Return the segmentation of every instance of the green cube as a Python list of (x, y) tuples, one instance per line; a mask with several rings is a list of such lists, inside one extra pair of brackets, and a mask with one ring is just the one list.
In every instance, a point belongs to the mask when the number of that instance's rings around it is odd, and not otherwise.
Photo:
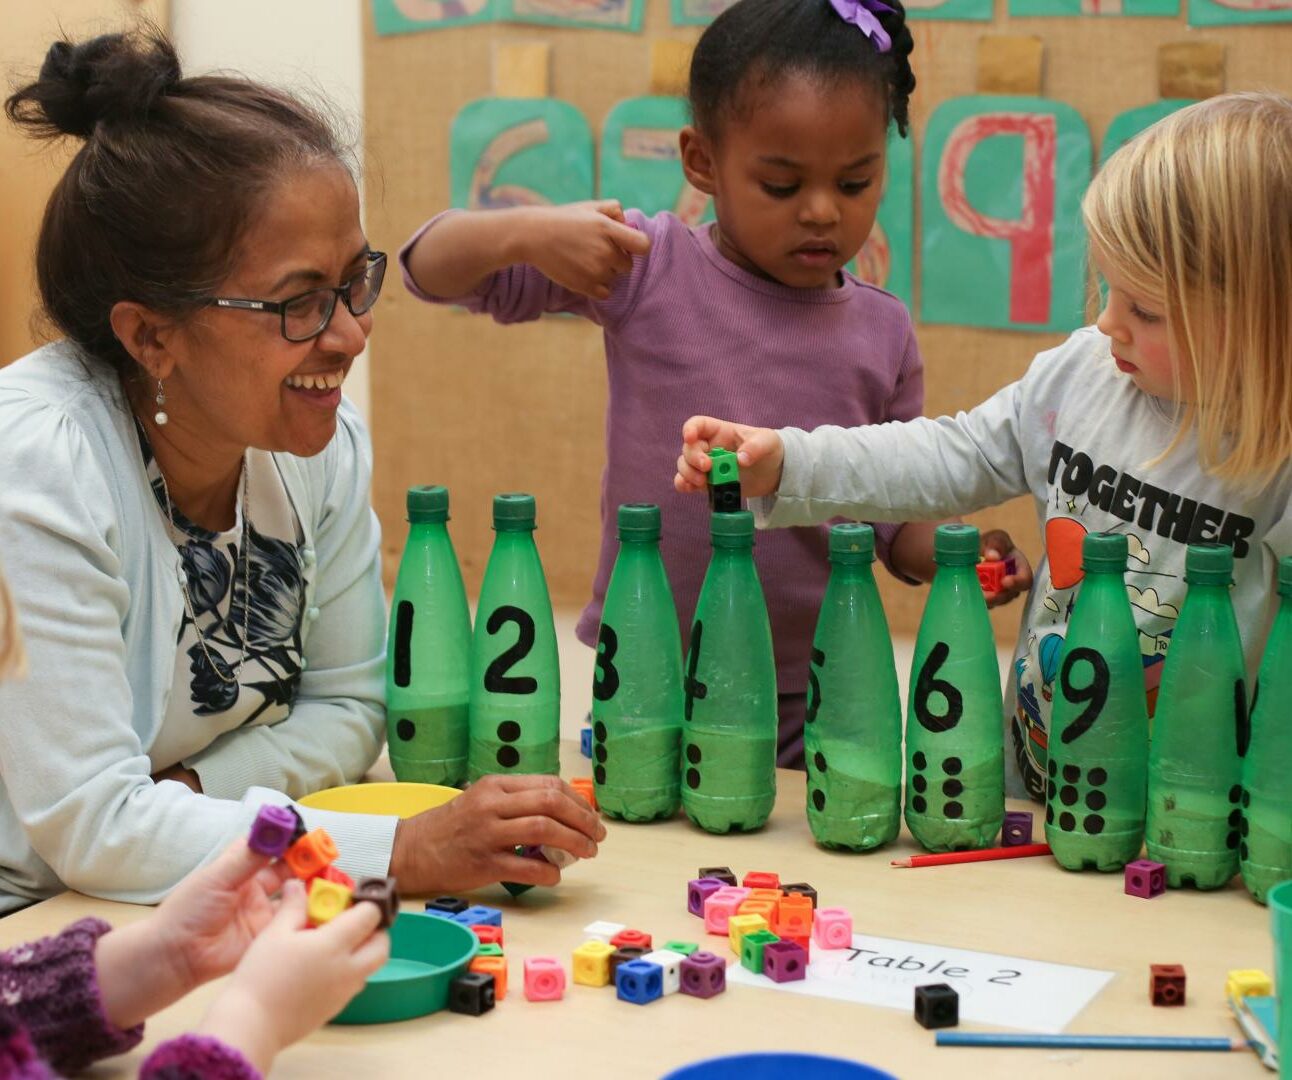
[(698, 944), (690, 942), (678, 941), (668, 941), (663, 945), (663, 949), (679, 953), (685, 956), (689, 956), (700, 949)]
[(715, 448), (709, 451), (712, 467), (708, 478), (710, 485), (714, 485), (739, 482), (739, 469), (737, 456), (734, 452), (720, 448)]
[(767, 930), (759, 930), (744, 935), (741, 945), (741, 964), (747, 969), (757, 974), (764, 974), (764, 951), (766, 945), (780, 940), (779, 936)]
[(504, 956), (504, 951), (502, 946), (496, 943), (482, 943), (478, 945), (477, 956)]

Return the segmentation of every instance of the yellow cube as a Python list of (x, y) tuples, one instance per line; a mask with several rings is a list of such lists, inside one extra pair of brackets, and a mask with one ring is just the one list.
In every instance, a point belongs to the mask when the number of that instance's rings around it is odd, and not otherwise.
[(1243, 998), (1249, 996), (1268, 996), (1273, 994), (1272, 978), (1263, 971), (1252, 969), (1241, 969), (1229, 971), (1225, 990), (1227, 998)]
[(610, 956), (616, 951), (614, 947), (603, 941), (589, 940), (573, 951), (572, 974), (573, 983), (598, 987), (610, 984)]
[(344, 885), (318, 876), (311, 881), (307, 909), (309, 921), (315, 925), (321, 925), (328, 922), (350, 906), (352, 901), (352, 890)]
[(754, 931), (768, 929), (767, 919), (761, 914), (749, 913), (733, 915), (728, 921), (729, 940), (732, 951), (738, 955), (741, 953), (743, 936)]

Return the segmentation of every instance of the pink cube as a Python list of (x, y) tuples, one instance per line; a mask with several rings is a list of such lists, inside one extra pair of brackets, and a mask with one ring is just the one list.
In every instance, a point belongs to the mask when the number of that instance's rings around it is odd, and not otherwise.
[(288, 808), (272, 805), (264, 805), (260, 809), (254, 821), (247, 841), (250, 848), (257, 853), (277, 858), (282, 856), (295, 840), (296, 816)]
[(524, 959), (524, 994), (528, 1001), (551, 1001), (560, 1000), (563, 996), (566, 983), (565, 971), (559, 961), (553, 957), (533, 957)]
[(1128, 863), (1125, 868), (1125, 894), (1146, 898), (1152, 898), (1162, 894), (1166, 889), (1164, 865), (1147, 859), (1142, 859)]
[(803, 947), (791, 941), (782, 940), (768, 943), (764, 946), (764, 974), (779, 983), (805, 979), (808, 961), (807, 954)]
[(824, 948), (831, 949), (846, 948), (851, 946), (852, 936), (852, 918), (849, 912), (842, 908), (818, 908), (814, 914), (813, 929), (813, 936), (817, 943)]
[(724, 887), (724, 883), (718, 879), (708, 878), (698, 878), (688, 882), (687, 894), (688, 900), (688, 912), (698, 917), (703, 917), (704, 911), (704, 901), (715, 892)]
[(709, 896), (704, 902), (703, 909), (706, 933), (725, 935), (729, 932), (728, 922), (731, 917), (738, 913), (739, 907), (743, 901), (742, 897), (725, 894), (722, 890)]
[(680, 991), (685, 994), (702, 998), (709, 998), (725, 991), (726, 987), (725, 977), (726, 965), (724, 960), (710, 952), (701, 950), (684, 959), (681, 964)]

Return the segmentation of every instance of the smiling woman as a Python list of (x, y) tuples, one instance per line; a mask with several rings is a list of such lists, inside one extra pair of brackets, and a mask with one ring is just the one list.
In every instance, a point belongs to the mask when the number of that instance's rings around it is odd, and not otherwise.
[[(65, 336), (0, 371), (0, 538), (29, 655), (30, 678), (0, 688), (0, 913), (67, 887), (118, 899), (154, 901), (248, 826), (268, 788), (290, 798), (361, 778), (380, 751), (385, 627), (376, 520), (369, 506), (371, 445), (341, 386), (370, 331), (386, 263), (363, 233), (349, 153), (321, 112), (282, 92), (236, 77), (183, 78), (173, 46), (156, 32), (53, 44), (37, 78), (5, 103), (10, 119), (37, 137), (73, 137), (82, 143), (48, 203), (37, 248), (37, 272), (46, 316)], [(482, 784), (449, 806), (409, 820), (351, 815), (326, 817), (349, 871), (357, 876), (398, 873), (409, 891), (466, 888), (500, 878), (551, 884), (559, 872), (513, 854), (517, 843), (551, 843), (586, 858), (601, 828), (576, 795), (551, 777)]]

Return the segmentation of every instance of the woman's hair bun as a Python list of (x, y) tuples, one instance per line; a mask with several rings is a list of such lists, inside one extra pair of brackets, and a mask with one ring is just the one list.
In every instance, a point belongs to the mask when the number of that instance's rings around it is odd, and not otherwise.
[(158, 32), (148, 29), (133, 32), (105, 34), (77, 44), (61, 39), (49, 48), (37, 80), (16, 91), (5, 103), (10, 118), (39, 137), (67, 135), (88, 139), (100, 123), (123, 124), (145, 121), (161, 97), (182, 78), (179, 60), (173, 46)]

